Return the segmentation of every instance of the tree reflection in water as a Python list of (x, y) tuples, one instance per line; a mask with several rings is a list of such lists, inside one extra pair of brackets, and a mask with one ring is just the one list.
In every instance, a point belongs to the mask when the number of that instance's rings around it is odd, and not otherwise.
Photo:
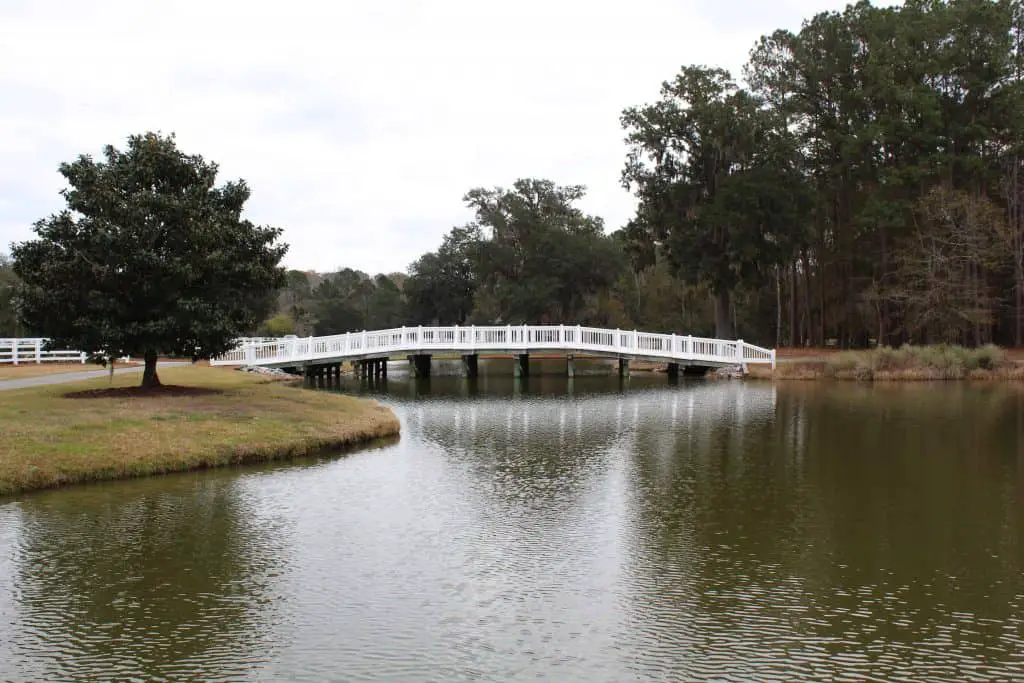
[(253, 668), (268, 649), (266, 638), (274, 619), (272, 578), (287, 570), (278, 529), (247, 498), (246, 481), (235, 472), (218, 472), (104, 484), (38, 494), (1, 508), (0, 528), (5, 537), (3, 547), (12, 549), (9, 566), (0, 570), (0, 613), (8, 617), (0, 630), (0, 676), (28, 680), (111, 680), (116, 679), (173, 680), (201, 673), (204, 680), (238, 679)]

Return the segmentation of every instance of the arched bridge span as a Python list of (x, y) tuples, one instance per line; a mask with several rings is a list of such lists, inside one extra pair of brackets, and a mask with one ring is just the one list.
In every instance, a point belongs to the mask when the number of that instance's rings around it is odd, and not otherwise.
[(429, 357), (436, 354), (458, 354), (474, 360), (479, 353), (511, 355), (524, 361), (532, 353), (564, 352), (571, 359), (574, 354), (614, 358), (621, 361), (642, 360), (667, 363), (673, 366), (710, 368), (754, 364), (775, 365), (775, 351), (738, 340), (726, 340), (677, 335), (565, 325), (506, 325), (492, 326), (407, 327), (316, 337), (255, 338), (240, 340), (236, 348), (210, 361), (212, 365), (242, 365), (287, 368), (308, 368), (312, 366), (330, 366), (346, 361), (375, 361), (403, 355), (422, 367), (424, 358), (429, 372)]

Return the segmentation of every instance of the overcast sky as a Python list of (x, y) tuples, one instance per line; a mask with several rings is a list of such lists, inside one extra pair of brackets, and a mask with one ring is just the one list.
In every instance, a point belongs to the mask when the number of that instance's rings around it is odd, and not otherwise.
[(608, 231), (621, 227), (633, 211), (633, 200), (618, 184), (625, 151), (618, 116), (624, 107), (657, 99), (660, 83), (691, 62), (739, 69), (757, 37), (780, 27), (795, 29), (813, 13), (845, 7), (842, 0), (515, 0), (511, 2), (446, 0), (278, 1), (178, 0), (170, 4), (129, 0), (0, 0), (0, 247), (29, 238), (32, 221), (61, 209), (59, 163), (86, 152), (97, 156), (106, 143), (121, 147), (129, 134), (154, 130), (176, 133), (180, 148), (220, 163), (222, 180), (245, 177), (254, 192), (246, 213), (252, 221), (283, 227), (289, 267), (324, 270), (348, 266), (374, 273), (403, 270), (421, 253), (436, 248), (446, 230), (471, 218), (460, 199), (471, 187), (509, 185), (518, 177), (546, 177), (558, 183), (587, 185), (586, 210), (604, 217)]

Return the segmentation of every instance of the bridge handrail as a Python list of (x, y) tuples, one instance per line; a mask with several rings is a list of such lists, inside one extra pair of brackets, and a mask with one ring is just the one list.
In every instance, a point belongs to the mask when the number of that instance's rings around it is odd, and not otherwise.
[(235, 348), (211, 360), (211, 365), (227, 365), (314, 361), (325, 358), (356, 357), (369, 354), (426, 351), (432, 349), (456, 351), (504, 351), (554, 349), (587, 352), (630, 354), (660, 358), (736, 364), (767, 363), (775, 366), (775, 351), (738, 340), (725, 340), (681, 335), (585, 327), (577, 325), (526, 325), (474, 326), (415, 326), (314, 337), (251, 338), (239, 339)]

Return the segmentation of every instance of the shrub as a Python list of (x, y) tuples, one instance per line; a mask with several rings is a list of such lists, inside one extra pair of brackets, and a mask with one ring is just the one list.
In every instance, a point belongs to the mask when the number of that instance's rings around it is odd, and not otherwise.
[(969, 367), (972, 369), (995, 370), (1008, 365), (1006, 354), (1001, 348), (991, 344), (980, 348), (974, 349), (969, 352), (969, 356), (971, 360)]
[(914, 380), (961, 379), (968, 377), (989, 377), (994, 371), (1001, 370), (1008, 372), (1013, 369), (1003, 350), (993, 345), (972, 349), (946, 344), (927, 346), (880, 347), (869, 351), (850, 351), (838, 353), (827, 360), (823, 369), (823, 375), (829, 378), (867, 380)]

